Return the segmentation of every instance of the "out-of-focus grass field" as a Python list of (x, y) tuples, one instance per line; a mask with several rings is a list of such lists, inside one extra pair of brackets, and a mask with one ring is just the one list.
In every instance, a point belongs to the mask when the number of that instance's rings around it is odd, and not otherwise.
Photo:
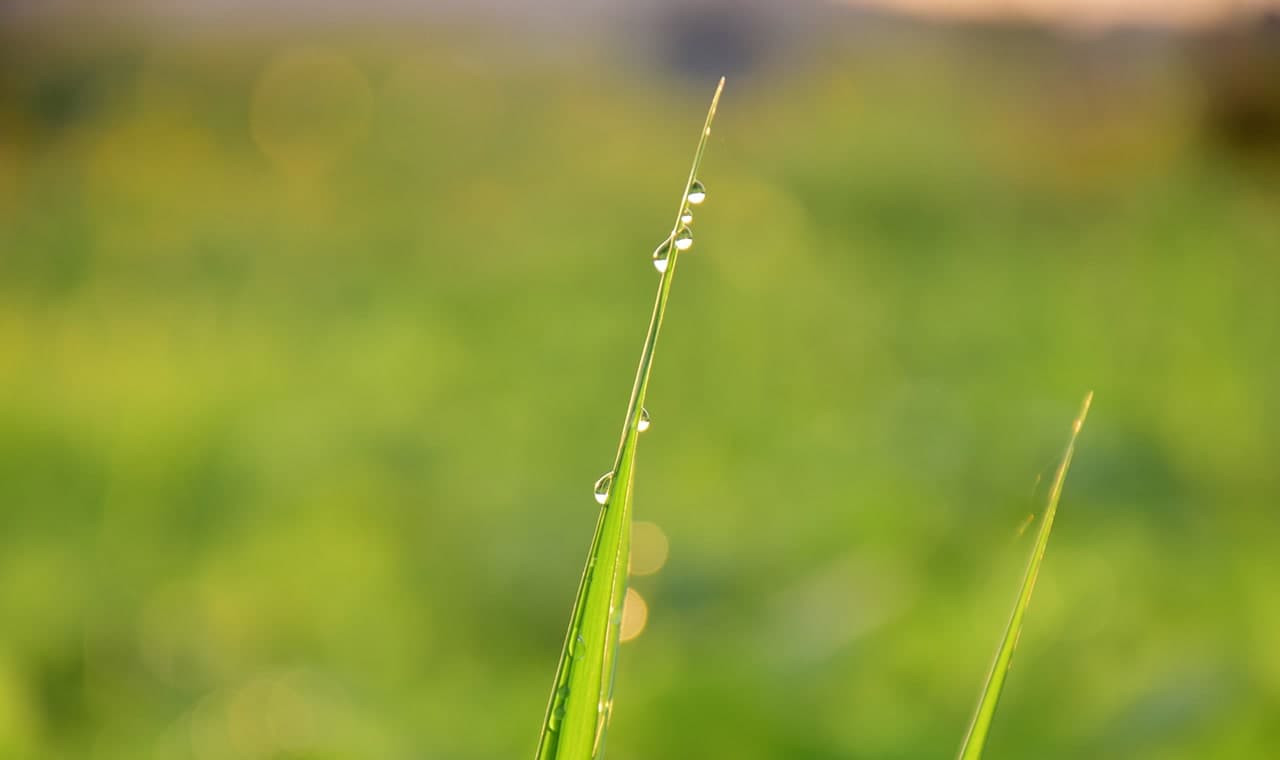
[[(100, 44), (12, 39), (0, 90), (0, 758), (428, 758), (476, 760), (530, 756), (596, 512), (590, 484), (610, 463), (657, 277), (647, 256), (668, 227), (714, 77), (663, 81), (585, 52), (535, 56), (462, 37), (383, 41), (323, 34), (309, 39)], [(1200, 81), (1176, 55), (1138, 63), (1043, 40), (924, 38), (809, 51), (803, 66), (730, 80), (705, 166), (709, 201), (697, 211), (696, 246), (683, 260), (657, 361), (638, 473), (637, 518), (657, 524), (670, 543), (666, 567), (633, 583), (649, 605), (647, 630), (623, 646), (609, 758), (939, 758), (955, 753), (1008, 611), (1030, 537), (1017, 529), (1036, 510), (1083, 393), (1097, 393), (989, 750), (991, 758), (1267, 758), (1280, 741), (1280, 466), (1280, 181), (1262, 159), (1231, 157), (1207, 135)]]

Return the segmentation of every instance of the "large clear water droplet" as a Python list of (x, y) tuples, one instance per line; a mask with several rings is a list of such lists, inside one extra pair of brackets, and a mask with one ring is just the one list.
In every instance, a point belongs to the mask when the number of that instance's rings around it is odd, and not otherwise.
[(701, 181), (695, 179), (689, 187), (687, 197), (689, 203), (695, 205), (701, 204), (706, 198), (706, 191), (705, 187)]
[(614, 473), (610, 471), (600, 477), (594, 484), (594, 498), (601, 506), (607, 503)]
[(665, 272), (668, 266), (669, 260), (672, 248), (672, 239), (669, 238), (661, 243), (655, 250), (652, 257), (654, 267), (660, 272)]
[(678, 251), (683, 251), (687, 250), (693, 245), (693, 237), (691, 229), (686, 226), (682, 226), (674, 238), (674, 245)]
[(687, 225), (692, 223), (693, 219), (693, 214), (691, 209), (687, 206), (682, 211), (679, 218), (681, 223)]
[(646, 409), (642, 407), (637, 425), (637, 432), (644, 432), (650, 427), (651, 423), (650, 416)]

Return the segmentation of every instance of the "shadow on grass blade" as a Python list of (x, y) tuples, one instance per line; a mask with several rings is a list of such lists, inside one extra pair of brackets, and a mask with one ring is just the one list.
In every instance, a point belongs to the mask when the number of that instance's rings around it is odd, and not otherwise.
[(972, 722), (959, 753), (959, 760), (976, 760), (982, 756), (989, 730), (1020, 634), (1023, 618), (1031, 598), (1053, 525), (1065, 478), (1071, 463), (1077, 439), (1090, 408), (1093, 396), (1091, 391), (1084, 399), (1081, 410), (1074, 423), (1068, 444), (1053, 481), (1044, 518), (1039, 529), (1014, 608), (985, 685)]
[(534, 760), (589, 760), (600, 756), (612, 708), (612, 691), (630, 554), (634, 468), (638, 435), (650, 424), (644, 405), (655, 348), (680, 253), (692, 246), (692, 207), (702, 202), (707, 194), (697, 175), (724, 83), (722, 77), (715, 92), (699, 139), (690, 173), (682, 191), (678, 212), (672, 229), (654, 253), (653, 265), (661, 273), (656, 300), (643, 348), (613, 467), (594, 484), (595, 499), (602, 507), (573, 609)]

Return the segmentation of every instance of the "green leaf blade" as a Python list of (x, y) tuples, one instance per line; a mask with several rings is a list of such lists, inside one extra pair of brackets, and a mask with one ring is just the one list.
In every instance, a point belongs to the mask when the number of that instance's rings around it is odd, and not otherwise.
[(1084, 400), (1079, 414), (1075, 420), (1067, 447), (1055, 475), (1050, 491), (1044, 518), (1039, 528), (1018, 596), (970, 726), (959, 753), (959, 760), (978, 760), (982, 756), (993, 719), (1020, 635), (1024, 616), (1030, 602), (1047, 547), (1067, 473), (1073, 457), (1077, 439), (1092, 403), (1093, 393), (1089, 392)]
[[(627, 410), (607, 496), (601, 512), (576, 597), (534, 760), (589, 760), (600, 757), (612, 707), (612, 693), (630, 556), (635, 464), (639, 427), (656, 347), (680, 252), (673, 247), (665, 270), (662, 274)], [(689, 188), (697, 176), (724, 83), (722, 77), (712, 98), (669, 240), (681, 227), (680, 216), (687, 207)]]

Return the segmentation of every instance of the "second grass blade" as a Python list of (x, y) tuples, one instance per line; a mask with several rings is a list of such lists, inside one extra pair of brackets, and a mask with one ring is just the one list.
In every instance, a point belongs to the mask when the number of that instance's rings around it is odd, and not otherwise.
[(1053, 525), (1064, 482), (1072, 460), (1076, 441), (1091, 405), (1093, 394), (1089, 393), (1084, 400), (1079, 414), (1074, 423), (1068, 445), (1054, 478), (1045, 515), (1039, 529), (1018, 597), (981, 696), (976, 712), (959, 754), (959, 760), (976, 760), (982, 756), (989, 730), (1020, 634), (1023, 618), (1031, 598)]

